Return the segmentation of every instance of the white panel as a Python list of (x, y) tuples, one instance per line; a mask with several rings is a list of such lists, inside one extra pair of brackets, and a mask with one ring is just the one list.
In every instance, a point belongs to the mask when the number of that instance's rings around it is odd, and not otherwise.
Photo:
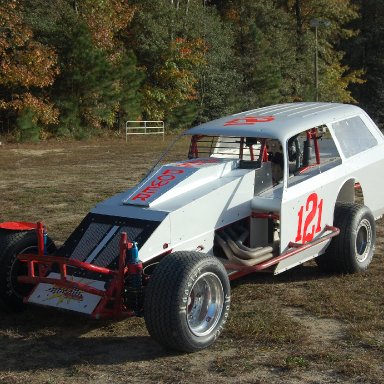
[[(302, 243), (306, 243), (322, 236), (326, 225), (333, 225), (333, 214), (337, 196), (341, 187), (346, 180), (346, 175), (345, 168), (341, 165), (328, 171), (315, 176), (289, 188), (284, 193), (281, 214), (281, 253), (287, 250), (289, 242)], [(308, 251), (299, 253), (296, 257), (285, 259), (281, 264), (285, 269), (291, 262), (294, 267), (294, 265), (307, 259), (311, 253), (316, 254), (321, 251), (328, 242), (326, 242), (316, 249), (312, 248)]]
[(193, 249), (202, 244), (208, 252), (212, 247), (214, 230), (225, 226), (250, 215), (251, 209), (251, 200), (253, 196), (255, 172), (254, 170), (240, 170), (244, 173), (231, 177), (225, 177), (221, 178), (221, 186), (213, 190), (206, 191), (206, 194), (175, 211), (170, 214), (172, 248), (183, 249)]
[[(87, 314), (92, 314), (97, 305), (100, 301), (101, 297), (93, 294), (86, 293), (75, 288), (63, 288), (53, 284), (39, 283), (28, 299), (29, 302), (41, 305), (65, 309)], [(76, 277), (67, 277), (76, 282), (85, 284), (100, 290), (104, 290), (105, 282)], [(60, 274), (56, 273), (50, 273), (48, 277), (51, 278), (60, 279)]]
[(381, 144), (362, 153), (345, 160), (346, 168), (350, 175), (350, 177), (354, 179), (361, 184), (364, 197), (364, 203), (371, 209), (376, 219), (384, 213), (383, 193), (384, 187), (384, 179), (383, 175), (384, 165), (384, 146)]
[(297, 254), (290, 257), (278, 263), (274, 271), (274, 275), (279, 274), (285, 271), (303, 263), (310, 260), (323, 253), (323, 249), (324, 250), (328, 243), (325, 242), (310, 248)]
[(139, 255), (141, 260), (144, 262), (150, 259), (167, 251), (172, 248), (170, 234), (170, 221), (168, 215), (155, 230), (148, 240), (144, 243), (140, 249)]

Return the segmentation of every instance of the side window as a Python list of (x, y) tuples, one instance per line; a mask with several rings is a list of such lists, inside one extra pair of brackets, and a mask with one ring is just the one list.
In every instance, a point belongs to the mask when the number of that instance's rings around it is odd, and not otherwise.
[(341, 164), (341, 159), (334, 141), (329, 132), (325, 126), (321, 126), (310, 129), (290, 138), (287, 143), (288, 171), (289, 171), (288, 186), (292, 186), (335, 167)]
[(377, 145), (378, 144), (376, 139), (369, 130), (362, 119), (358, 116), (351, 118), (332, 124), (332, 127), (343, 154), (348, 158), (356, 154), (366, 150)]

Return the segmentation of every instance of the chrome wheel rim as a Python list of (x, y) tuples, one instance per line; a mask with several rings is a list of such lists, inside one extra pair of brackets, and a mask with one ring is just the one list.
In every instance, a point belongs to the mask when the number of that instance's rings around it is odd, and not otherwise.
[(372, 230), (370, 222), (366, 219), (363, 219), (360, 223), (357, 229), (356, 239), (355, 244), (355, 250), (357, 261), (361, 263), (365, 261), (369, 256), (370, 251), (371, 247), (372, 237)]
[(224, 293), (222, 284), (219, 277), (212, 273), (208, 272), (201, 275), (194, 284), (188, 298), (187, 307), (187, 321), (190, 331), (196, 336), (204, 336), (210, 333), (215, 327), (219, 321), (222, 313), (224, 301)]

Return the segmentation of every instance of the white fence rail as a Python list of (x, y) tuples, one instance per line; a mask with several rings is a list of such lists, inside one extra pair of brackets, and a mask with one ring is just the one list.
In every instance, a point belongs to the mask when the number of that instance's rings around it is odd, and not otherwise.
[(158, 134), (162, 134), (164, 140), (165, 129), (164, 128), (164, 121), (126, 121), (126, 143), (128, 140), (128, 135), (139, 135)]

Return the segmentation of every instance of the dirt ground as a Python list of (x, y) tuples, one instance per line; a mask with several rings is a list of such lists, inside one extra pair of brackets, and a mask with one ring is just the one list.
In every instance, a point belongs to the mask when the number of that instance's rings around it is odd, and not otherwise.
[[(384, 227), (381, 219), (378, 223), (377, 248), (373, 263), (366, 273), (357, 275), (335, 276), (321, 273), (313, 262), (275, 277), (266, 274), (249, 276), (232, 284), (232, 303), (230, 319), (221, 337), (211, 348), (194, 354), (178, 354), (165, 351), (149, 337), (142, 318), (133, 318), (120, 321), (98, 321), (72, 314), (32, 306), (20, 314), (10, 314), (0, 310), (0, 383), (139, 383), (306, 383), (384, 383), (384, 254)], [(157, 138), (138, 138), (127, 144), (122, 140), (79, 142), (54, 142), (31, 145), (0, 145), (0, 221), (16, 220), (31, 221), (44, 220), (52, 237), (60, 243), (66, 238), (91, 207), (99, 201), (134, 185), (166, 144)]]

